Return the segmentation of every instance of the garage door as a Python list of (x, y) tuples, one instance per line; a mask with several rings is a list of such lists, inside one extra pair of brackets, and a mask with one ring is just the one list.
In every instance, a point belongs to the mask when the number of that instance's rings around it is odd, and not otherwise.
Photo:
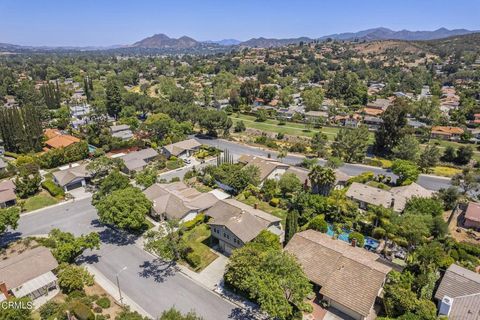
[(67, 186), (67, 191), (69, 191), (77, 188), (82, 187), (82, 181), (78, 181), (78, 182), (73, 183)]

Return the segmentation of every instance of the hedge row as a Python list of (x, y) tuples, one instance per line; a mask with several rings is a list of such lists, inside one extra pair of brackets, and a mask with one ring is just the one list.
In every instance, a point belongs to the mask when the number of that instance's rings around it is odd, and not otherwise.
[(65, 194), (63, 189), (56, 184), (51, 180), (44, 180), (46, 181), (42, 182), (42, 187), (46, 190), (54, 197), (63, 197), (64, 195)]

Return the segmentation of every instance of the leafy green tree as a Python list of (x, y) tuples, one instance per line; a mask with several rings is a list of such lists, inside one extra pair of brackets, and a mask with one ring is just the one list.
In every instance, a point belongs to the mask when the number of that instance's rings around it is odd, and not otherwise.
[(19, 208), (15, 207), (9, 207), (11, 208), (0, 209), (0, 238), (3, 233), (9, 228), (16, 229), (18, 225), (19, 217), (20, 219), (19, 212), (20, 212)]
[(266, 247), (259, 243), (252, 242), (234, 251), (227, 266), (224, 278), (226, 283), (236, 291), (245, 293), (251, 299), (257, 302), (260, 306), (261, 310), (278, 319), (287, 319), (292, 316), (295, 308), (306, 311), (308, 307), (305, 303), (306, 296), (311, 292), (312, 288), (301, 267), (293, 256), (279, 249), (274, 249)]
[(375, 143), (374, 147), (377, 153), (388, 155), (391, 154), (394, 147), (398, 145), (400, 140), (404, 137), (404, 129), (407, 124), (407, 106), (405, 100), (397, 99), (393, 105), (387, 108), (387, 109), (382, 115), (382, 119), (383, 121), (380, 127), (375, 134)]
[(459, 187), (460, 191), (465, 195), (470, 194), (473, 192), (477, 192), (480, 188), (480, 173), (476, 170), (470, 168), (466, 168), (461, 171), (463, 172), (453, 176), (451, 180), (452, 185)]
[(324, 196), (329, 195), (330, 191), (334, 187), (336, 179), (335, 172), (330, 168), (326, 168), (318, 165), (313, 167), (308, 175), (310, 181), (312, 186), (312, 193), (318, 193)]
[(33, 308), (33, 304), (30, 298), (26, 297), (21, 298), (13, 298), (9, 300), (9, 302), (16, 303), (25, 307), (11, 307), (5, 303), (0, 304), (0, 320), (29, 320), (33, 318), (31, 316)]
[(367, 103), (367, 89), (366, 85), (361, 82), (356, 73), (351, 72), (349, 71), (344, 70), (340, 71), (336, 71), (335, 75), (328, 85), (326, 93), (326, 96), (331, 99), (336, 99), (343, 100), (346, 105), (363, 105)]
[(460, 197), (460, 193), (458, 189), (455, 187), (451, 186), (446, 189), (440, 189), (438, 192), (438, 198), (442, 200), (444, 207), (445, 210), (452, 210), (456, 205)]
[(267, 104), (269, 103), (275, 98), (277, 91), (275, 86), (266, 85), (261, 89), (259, 93), (259, 97), (263, 99)]
[(130, 186), (130, 182), (127, 176), (124, 175), (117, 170), (114, 170), (107, 175), (101, 182), (97, 191), (94, 193), (92, 203), (94, 204), (100, 200), (103, 197), (110, 194), (115, 191), (124, 189)]
[(268, 202), (278, 194), (278, 188), (277, 181), (273, 179), (269, 179), (265, 180), (260, 191), (261, 191), (264, 200)]
[(241, 84), (240, 89), (240, 96), (244, 99), (247, 104), (252, 104), (258, 94), (260, 87), (259, 81), (247, 80)]
[(122, 107), (121, 103), (122, 101), (121, 91), (119, 81), (114, 78), (108, 78), (106, 85), (106, 106), (108, 115), (117, 119)]
[(443, 161), (448, 162), (454, 162), (456, 158), (456, 151), (454, 147), (450, 145), (448, 145), (445, 150), (441, 158), (442, 158)]
[(158, 171), (156, 168), (152, 167), (148, 167), (143, 170), (139, 172), (135, 175), (135, 182), (145, 188), (147, 188), (154, 184), (157, 181)]
[(119, 170), (123, 164), (123, 160), (116, 158), (110, 158), (106, 156), (101, 156), (97, 158), (88, 163), (86, 168), (91, 176), (91, 180), (96, 184), (102, 181), (102, 179), (108, 175), (111, 171), (115, 170)]
[(419, 173), (420, 174), (418, 166), (414, 163), (410, 161), (406, 160), (397, 160), (393, 162), (392, 168), (392, 172), (398, 176), (397, 183), (399, 185), (408, 185), (418, 180)]
[(244, 122), (241, 120), (239, 121), (237, 121), (234, 127), (234, 132), (242, 132), (246, 131), (246, 127)]
[(151, 211), (152, 204), (138, 188), (128, 187), (128, 188), (117, 190), (110, 193), (95, 204), (101, 222), (115, 225), (121, 229), (136, 230), (140, 229), (145, 226), (146, 220), (146, 215)]
[(73, 291), (83, 291), (84, 286), (89, 286), (93, 285), (93, 276), (89, 274), (87, 270), (83, 267), (75, 265), (70, 264), (66, 264), (59, 267), (58, 278), (58, 283), (63, 292), (68, 294)]
[(339, 168), (344, 165), (343, 161), (340, 158), (331, 156), (332, 157), (329, 157), (325, 166), (329, 168), (334, 169), (334, 170)]
[(326, 145), (327, 147), (328, 138), (326, 134), (319, 132), (315, 132), (311, 140), (310, 144), (312, 151), (316, 153), (317, 157), (325, 157), (327, 154)]
[(146, 250), (155, 254), (165, 259), (177, 261), (182, 258), (182, 253), (185, 249), (187, 245), (182, 236), (183, 231), (183, 227), (178, 220), (173, 220), (169, 219), (166, 223), (163, 228), (159, 228), (159, 231), (148, 231), (145, 235), (146, 242), (145, 246)]
[(407, 202), (405, 208), (405, 213), (421, 214), (434, 216), (438, 216), (442, 215), (443, 211), (443, 206), (442, 202), (434, 198), (412, 197)]
[(256, 120), (254, 121), (260, 122), (264, 122), (268, 119), (267, 114), (267, 112), (265, 110), (261, 109), (256, 112)]
[(60, 231), (59, 229), (54, 229), (49, 232), (47, 239), (43, 241), (44, 244), (52, 249), (52, 253), (59, 262), (71, 263), (87, 249), (99, 249), (100, 239), (98, 233), (93, 232), (87, 235), (82, 235), (76, 238), (72, 233)]
[(424, 150), (420, 155), (418, 162), (418, 164), (422, 172), (428, 173), (430, 170), (430, 168), (434, 167), (438, 164), (440, 157), (440, 151), (438, 147), (434, 145), (427, 145), (427, 146)]
[(410, 245), (417, 245), (423, 243), (431, 234), (431, 230), (433, 226), (433, 218), (428, 215), (406, 214), (394, 217), (392, 220), (392, 225), (395, 226), (395, 233), (403, 237), (407, 240)]
[(39, 191), (40, 186), (41, 182), (41, 174), (40, 176), (38, 165), (31, 163), (33, 164), (26, 164), (21, 166), (17, 168), (18, 172), (17, 176), (15, 179), (15, 190), (20, 198), (26, 198), (35, 194)]
[(328, 225), (326, 221), (325, 220), (324, 215), (317, 215), (308, 222), (307, 230), (308, 229), (312, 229), (319, 232), (326, 233), (328, 230)]
[(468, 164), (472, 158), (473, 154), (473, 148), (470, 146), (460, 146), (456, 152), (455, 163), (462, 165)]
[(344, 128), (340, 129), (340, 130), (332, 144), (332, 155), (338, 157), (348, 163), (355, 162), (361, 162), (365, 157), (368, 145), (369, 136), (369, 132), (367, 126), (363, 126), (353, 129)]
[(392, 149), (393, 155), (395, 158), (400, 159), (416, 162), (418, 159), (420, 150), (419, 143), (416, 137), (412, 135), (406, 135), (399, 140), (397, 145)]
[(315, 111), (319, 110), (322, 104), (324, 96), (323, 91), (321, 88), (315, 87), (314, 88), (306, 89), (302, 91), (301, 96), (305, 105), (305, 110), (308, 111)]
[(204, 319), (197, 315), (192, 311), (184, 315), (173, 307), (172, 308), (168, 310), (163, 312), (160, 317), (159, 320), (201, 320)]
[(284, 198), (287, 194), (291, 194), (301, 189), (302, 188), (302, 184), (298, 177), (293, 173), (287, 172), (281, 176), (281, 177), (278, 182), (278, 186)]

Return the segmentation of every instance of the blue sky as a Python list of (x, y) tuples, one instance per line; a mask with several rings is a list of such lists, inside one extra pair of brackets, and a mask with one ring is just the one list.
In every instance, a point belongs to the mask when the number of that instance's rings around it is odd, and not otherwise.
[(433, 30), (441, 27), (480, 30), (480, 0), (288, 0), (173, 0), (169, 1), (157, 0), (84, 0), (80, 1), (62, 0), (0, 0), (0, 42), (28, 45), (41, 45), (104, 46), (116, 44), (129, 44), (156, 33), (164, 33), (173, 37), (187, 35), (199, 40), (232, 38), (243, 40), (259, 36), (280, 38), (304, 36), (317, 37), (333, 33), (356, 31), (381, 26), (397, 30), (403, 29), (416, 30)]

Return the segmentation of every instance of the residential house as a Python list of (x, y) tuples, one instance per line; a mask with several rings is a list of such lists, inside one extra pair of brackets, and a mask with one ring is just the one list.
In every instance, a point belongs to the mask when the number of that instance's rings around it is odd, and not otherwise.
[(58, 185), (63, 188), (65, 192), (71, 191), (71, 190), (86, 186), (91, 176), (87, 169), (87, 163), (79, 165), (77, 164), (69, 167), (63, 170), (57, 171), (53, 173), (54, 182)]
[(368, 129), (376, 130), (382, 125), (383, 121), (383, 119), (379, 117), (375, 116), (364, 116), (363, 120), (363, 124), (367, 125), (370, 128)]
[(334, 239), (326, 234), (311, 230), (307, 230), (295, 234), (284, 249), (295, 256), (309, 279), (314, 285), (315, 290), (321, 295), (323, 300), (327, 302), (330, 307), (340, 311), (354, 319), (375, 318), (374, 307), (377, 297), (380, 297), (386, 277), (391, 268), (379, 261), (379, 256), (362, 248)]
[(161, 152), (168, 158), (172, 156), (179, 158), (185, 159), (191, 156), (200, 149), (201, 145), (197, 140), (193, 139), (190, 139), (182, 141), (176, 143), (170, 144), (163, 147)]
[(70, 135), (66, 134), (64, 134), (58, 130), (54, 129), (45, 129), (44, 133), (48, 140), (44, 142), (46, 146), (45, 150), (63, 148), (79, 142), (80, 142), (80, 139)]
[(57, 288), (57, 278), (52, 271), (59, 265), (48, 248), (39, 246), (41, 247), (30, 248), (20, 252), (13, 256), (0, 261), (0, 296), (7, 298), (11, 296), (18, 298), (24, 297), (28, 297), (33, 300), (44, 295), (48, 294), (48, 292)]
[(125, 173), (128, 174), (141, 171), (152, 161), (160, 154), (152, 148), (142, 149), (143, 150), (134, 151), (118, 157), (124, 161), (124, 166), (121, 170)]
[(219, 200), (215, 193), (202, 193), (193, 188), (189, 187), (182, 182), (176, 182), (168, 184), (155, 184), (142, 191), (148, 199), (152, 201), (153, 205), (151, 214), (154, 218), (161, 219), (177, 219), (181, 221), (188, 221), (194, 219), (199, 213), (203, 212), (213, 206)]
[(449, 126), (433, 126), (431, 129), (431, 137), (434, 138), (442, 139), (447, 140), (459, 140), (461, 135), (465, 132), (462, 128)]
[(213, 101), (213, 105), (217, 110), (221, 110), (229, 106), (229, 99), (219, 99), (221, 100), (217, 100)]
[(290, 166), (281, 162), (266, 158), (258, 156), (246, 155), (242, 155), (238, 160), (238, 162), (243, 164), (247, 166), (251, 165), (257, 167), (259, 170), (260, 185), (262, 185), (265, 180), (270, 179), (279, 180), (280, 178), (286, 171)]
[(480, 113), (476, 113), (475, 112), (474, 117), (473, 123), (476, 124), (480, 124)]
[(421, 186), (415, 183), (405, 186), (395, 187), (390, 190), (385, 190), (359, 183), (353, 182), (350, 186), (346, 194), (346, 197), (358, 203), (360, 209), (367, 210), (369, 205), (380, 206), (387, 208), (391, 208), (397, 212), (403, 212), (408, 201), (410, 199), (414, 197), (428, 198), (432, 197), (433, 192), (424, 188)]
[(373, 101), (367, 103), (366, 108), (372, 109), (376, 109), (385, 111), (392, 103), (391, 100), (387, 99), (377, 99)]
[(407, 119), (407, 125), (415, 129), (418, 129), (427, 127), (427, 124), (423, 122), (412, 119)]
[(328, 119), (328, 113), (324, 111), (309, 111), (304, 113), (305, 120), (315, 122), (315, 121), (324, 120)]
[(338, 115), (334, 117), (334, 122), (341, 124), (343, 126), (351, 128), (355, 128), (359, 126), (361, 122), (361, 118), (363, 118), (358, 114), (354, 114), (352, 115)]
[(0, 182), (0, 208), (4, 208), (12, 206), (16, 204), (15, 184), (14, 184), (12, 180), (4, 180)]
[(478, 320), (480, 317), (480, 274), (474, 272), (454, 264), (452, 264), (446, 271), (433, 298), (438, 302), (439, 316), (445, 316), (452, 320)]
[(422, 87), (421, 92), (418, 97), (418, 100), (425, 99), (430, 99), (432, 96), (430, 91), (430, 87), (427, 85), (426, 85)]
[(127, 141), (133, 138), (133, 134), (131, 130), (129, 125), (125, 124), (120, 124), (122, 125), (116, 125), (110, 126), (110, 130), (112, 137), (122, 139), (120, 140)]
[(227, 199), (219, 201), (204, 213), (211, 218), (208, 224), (210, 225), (212, 238), (214, 239), (214, 245), (218, 244), (221, 251), (228, 255), (230, 255), (234, 249), (241, 247), (252, 240), (259, 235), (261, 231), (268, 230), (279, 236), (282, 242), (283, 236), (283, 231), (281, 227), (281, 219), (258, 209), (247, 205), (234, 199)]
[[(286, 170), (286, 173), (291, 173), (295, 174), (304, 186), (311, 186), (310, 180), (308, 176), (309, 175), (309, 171), (305, 169), (297, 167), (291, 166)], [(335, 177), (336, 177), (334, 189), (343, 189), (346, 185), (348, 181), (351, 177), (348, 175), (339, 170), (335, 170)]]
[(463, 226), (466, 228), (470, 228), (480, 230), (480, 203), (473, 202), (469, 202), (465, 210), (463, 217)]
[(89, 116), (91, 109), (90, 110), (90, 105), (86, 104), (75, 104), (77, 105), (70, 106), (70, 113), (72, 118), (73, 118), (71, 122), (72, 126), (77, 129), (82, 126), (87, 124), (90, 120)]

